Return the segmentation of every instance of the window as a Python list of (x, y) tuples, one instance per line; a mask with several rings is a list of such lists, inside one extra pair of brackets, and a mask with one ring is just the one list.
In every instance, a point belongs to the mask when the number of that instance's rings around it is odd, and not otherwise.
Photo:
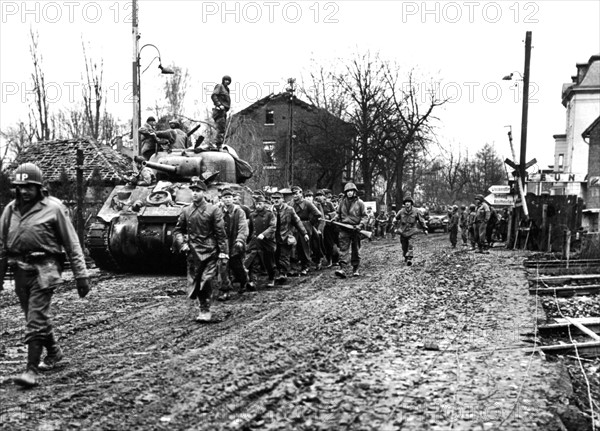
[(265, 111), (265, 125), (273, 125), (274, 123), (274, 111), (269, 109)]
[(265, 156), (263, 160), (265, 161), (265, 165), (270, 166), (274, 166), (276, 162), (274, 154), (276, 141), (263, 141), (263, 148)]
[(563, 170), (564, 164), (564, 154), (559, 154), (558, 161), (558, 168), (561, 172)]

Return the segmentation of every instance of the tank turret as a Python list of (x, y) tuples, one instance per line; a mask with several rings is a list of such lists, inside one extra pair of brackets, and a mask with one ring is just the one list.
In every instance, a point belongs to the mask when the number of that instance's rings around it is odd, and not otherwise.
[(115, 187), (97, 215), (97, 219), (89, 228), (86, 235), (86, 245), (98, 267), (102, 269), (114, 271), (149, 272), (183, 272), (185, 267), (184, 255), (172, 253), (172, 232), (183, 208), (191, 203), (191, 191), (188, 187), (192, 178), (198, 176), (204, 179), (208, 184), (206, 199), (214, 202), (218, 201), (220, 188), (227, 187), (240, 193), (243, 202), (247, 205), (251, 205), (251, 190), (238, 183), (239, 176), (236, 168), (239, 163), (246, 163), (225, 152), (214, 151), (197, 153), (187, 151), (159, 152), (153, 155), (150, 160), (143, 163), (146, 167), (153, 169), (157, 182), (149, 186), (122, 185)]

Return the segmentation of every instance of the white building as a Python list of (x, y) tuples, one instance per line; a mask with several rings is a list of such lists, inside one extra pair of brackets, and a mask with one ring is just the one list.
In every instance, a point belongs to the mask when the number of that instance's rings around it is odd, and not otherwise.
[(572, 82), (564, 84), (562, 90), (562, 103), (566, 110), (566, 128), (564, 133), (554, 135), (555, 143), (555, 155), (554, 172), (567, 174), (560, 177), (572, 178), (572, 181), (555, 182), (550, 194), (563, 195), (569, 195), (573, 194), (582, 197), (582, 183), (587, 175), (589, 151), (589, 144), (583, 140), (582, 133), (600, 116), (600, 55), (592, 55), (587, 63), (576, 63), (577, 74), (572, 77)]

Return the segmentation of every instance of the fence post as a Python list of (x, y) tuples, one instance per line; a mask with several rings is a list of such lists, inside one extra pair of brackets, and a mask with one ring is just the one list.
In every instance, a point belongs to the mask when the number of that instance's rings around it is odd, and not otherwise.
[(564, 251), (566, 259), (566, 268), (569, 268), (570, 251), (571, 241), (571, 230), (567, 229), (565, 233), (566, 233), (566, 241)]
[(84, 199), (83, 176), (83, 169), (84, 157), (82, 148), (78, 148), (76, 155), (76, 171), (77, 193), (77, 205), (76, 218), (77, 232), (79, 239), (80, 243), (83, 248), (84, 240), (84, 232), (83, 209)]

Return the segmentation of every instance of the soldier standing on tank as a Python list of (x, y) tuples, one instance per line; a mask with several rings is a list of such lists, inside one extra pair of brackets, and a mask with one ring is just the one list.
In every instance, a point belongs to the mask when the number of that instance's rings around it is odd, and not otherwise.
[(140, 151), (145, 160), (149, 160), (151, 156), (155, 153), (156, 149), (157, 140), (156, 129), (156, 120), (153, 116), (147, 117), (147, 119), (145, 124), (138, 129), (138, 132), (141, 138), (141, 149)]
[(181, 123), (177, 120), (173, 119), (169, 121), (169, 125), (173, 136), (172, 139), (171, 149), (176, 150), (184, 150), (188, 148), (189, 144), (189, 139), (187, 135), (181, 128)]
[[(24, 388), (39, 385), (39, 371), (51, 370), (63, 357), (63, 353), (56, 341), (49, 317), (53, 292), (57, 285), (62, 282), (61, 276), (64, 251), (68, 254), (75, 279), (79, 296), (84, 298), (90, 290), (84, 257), (77, 234), (68, 216), (68, 211), (57, 198), (44, 196), (42, 191), (43, 175), (41, 170), (33, 163), (24, 163), (16, 169), (13, 184), (16, 189), (16, 199), (10, 202), (4, 210), (0, 219), (0, 292), (3, 288), (3, 283), (7, 268), (11, 266), (15, 281), (15, 290), (26, 319), (25, 342), (28, 346), (27, 370), (13, 381)], [(44, 346), (48, 353), (41, 364), (40, 360)]]
[(276, 224), (275, 237), (277, 245), (275, 257), (278, 275), (275, 281), (279, 284), (285, 284), (290, 267), (290, 260), (293, 248), (296, 244), (296, 240), (293, 230), (294, 226), (299, 231), (305, 241), (309, 242), (309, 237), (302, 222), (292, 207), (284, 203), (283, 195), (279, 192), (274, 192), (271, 197), (273, 204), (272, 211), (276, 219)]
[(340, 269), (335, 271), (335, 275), (340, 278), (347, 278), (346, 268), (349, 263), (352, 267), (352, 275), (356, 277), (360, 275), (358, 270), (360, 263), (360, 256), (359, 252), (361, 245), (359, 231), (365, 227), (367, 218), (364, 202), (358, 196), (358, 189), (351, 181), (344, 186), (344, 196), (339, 203), (334, 220), (352, 226), (352, 230), (341, 227), (339, 235), (340, 265)]
[(265, 197), (261, 195), (257, 195), (254, 199), (254, 211), (252, 211), (250, 217), (255, 228), (253, 233), (249, 238), (245, 264), (252, 284), (257, 278), (257, 274), (261, 265), (267, 273), (268, 277), (267, 287), (274, 287), (275, 267), (275, 254), (276, 248), (275, 233), (277, 226), (277, 221), (272, 211), (267, 208), (267, 203)]
[(215, 122), (217, 129), (217, 136), (215, 142), (216, 149), (220, 151), (222, 147), (226, 130), (227, 112), (229, 111), (231, 104), (230, 92), (229, 87), (232, 81), (230, 76), (227, 75), (223, 76), (221, 84), (216, 85), (212, 94), (211, 98), (214, 104), (214, 107), (212, 111), (212, 117)]
[(411, 266), (413, 257), (413, 245), (411, 242), (412, 237), (421, 231), (425, 234), (427, 234), (427, 223), (419, 211), (414, 208), (414, 202), (411, 196), (408, 195), (403, 198), (403, 206), (396, 216), (395, 220), (398, 226), (398, 231), (402, 248), (403, 256), (407, 266)]
[(202, 322), (210, 322), (212, 318), (210, 309), (212, 297), (212, 280), (217, 276), (217, 260), (227, 260), (229, 251), (223, 220), (223, 213), (219, 207), (206, 201), (205, 194), (207, 186), (195, 176), (190, 186), (192, 193), (192, 204), (183, 208), (173, 232), (175, 250), (187, 253), (187, 269), (188, 299), (197, 300), (201, 310), (195, 321)]

